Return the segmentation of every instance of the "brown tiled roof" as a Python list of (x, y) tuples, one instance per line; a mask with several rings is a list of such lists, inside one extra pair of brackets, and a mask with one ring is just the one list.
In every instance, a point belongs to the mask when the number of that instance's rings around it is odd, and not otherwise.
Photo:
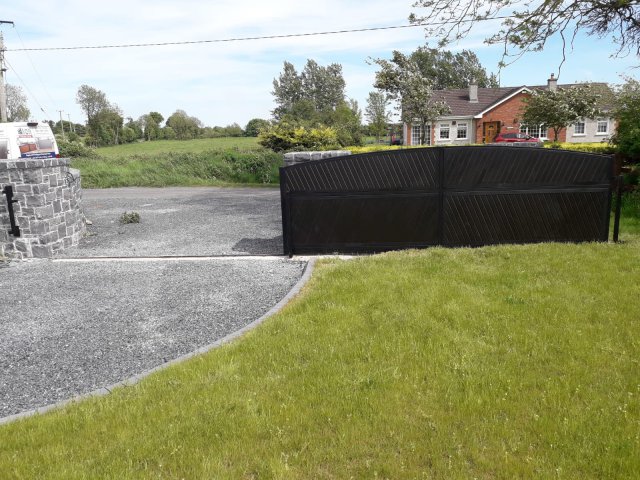
[(450, 108), (452, 112), (446, 116), (474, 116), (478, 114), (512, 94), (523, 87), (503, 87), (501, 88), (478, 88), (478, 103), (473, 103), (469, 102), (469, 88), (460, 89), (444, 90), (435, 91), (433, 98), (436, 100), (444, 100)]
[[(452, 111), (446, 116), (475, 116), (495, 105), (522, 88), (535, 89), (546, 89), (548, 85), (539, 85), (537, 86), (503, 87), (497, 88), (478, 88), (478, 103), (473, 103), (469, 102), (469, 88), (462, 89), (440, 90), (434, 92), (433, 98), (436, 100), (441, 100), (445, 101)], [(586, 84), (559, 84), (558, 88), (565, 88), (575, 86), (584, 85)], [(594, 83), (590, 85), (602, 86), (607, 84), (598, 83)], [(605, 106), (601, 104), (601, 109)]]

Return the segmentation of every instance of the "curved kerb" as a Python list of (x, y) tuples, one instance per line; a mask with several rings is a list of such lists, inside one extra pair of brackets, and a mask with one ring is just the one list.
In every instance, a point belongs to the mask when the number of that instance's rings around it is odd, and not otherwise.
[(278, 312), (297, 295), (310, 278), (315, 266), (315, 258), (310, 258), (307, 263), (300, 279), (282, 299), (262, 316), (238, 330), (208, 345), (199, 348), (191, 352), (109, 386), (103, 387), (87, 393), (81, 394), (65, 400), (41, 407), (5, 417), (0, 418), (0, 425), (5, 424), (38, 414), (42, 414), (89, 398), (107, 395), (115, 388), (134, 385), (150, 375), (166, 368), (183, 362), (232, 341), (253, 329)]

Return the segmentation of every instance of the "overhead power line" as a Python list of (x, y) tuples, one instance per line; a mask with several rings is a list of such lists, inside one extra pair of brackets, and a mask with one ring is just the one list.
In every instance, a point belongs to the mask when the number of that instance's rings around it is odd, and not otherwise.
[[(153, 43), (123, 44), (61, 47), (48, 47), (28, 48), (6, 49), (13, 52), (24, 51), (43, 51), (66, 50), (101, 49), (124, 48), (151, 47), (200, 44), (223, 43), (264, 40), (331, 35), (401, 29), (429, 26), (446, 25), (448, 22), (430, 22), (416, 24), (361, 28), (318, 32), (260, 36), (244, 37), (236, 37), (221, 39), (167, 42)], [(491, 20), (511, 18), (511, 16), (498, 16), (486, 20)]]

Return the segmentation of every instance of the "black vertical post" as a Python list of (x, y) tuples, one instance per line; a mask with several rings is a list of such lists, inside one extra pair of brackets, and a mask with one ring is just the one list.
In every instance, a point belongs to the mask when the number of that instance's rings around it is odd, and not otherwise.
[(290, 214), (289, 201), (290, 203), (289, 194), (287, 190), (287, 178), (286, 167), (280, 167), (279, 171), (281, 199), (282, 222), (283, 236), (283, 247), (284, 255), (288, 255), (291, 259), (292, 255), (290, 232)]
[(438, 149), (438, 160), (437, 164), (438, 172), (437, 177), (438, 184), (437, 186), (439, 195), (438, 200), (438, 230), (437, 239), (439, 247), (444, 245), (444, 211), (445, 165), (445, 152), (446, 148), (442, 147), (433, 147)]
[(21, 234), (19, 226), (16, 224), (13, 206), (13, 203), (17, 203), (17, 200), (13, 199), (13, 187), (10, 185), (6, 185), (3, 190), (2, 193), (6, 196), (8, 207), (9, 216), (11, 228), (8, 232), (12, 235), (19, 238)]
[(613, 242), (617, 243), (619, 239), (619, 228), (621, 212), (622, 195), (623, 185), (623, 176), (619, 175), (617, 178), (616, 195), (616, 207), (614, 221)]

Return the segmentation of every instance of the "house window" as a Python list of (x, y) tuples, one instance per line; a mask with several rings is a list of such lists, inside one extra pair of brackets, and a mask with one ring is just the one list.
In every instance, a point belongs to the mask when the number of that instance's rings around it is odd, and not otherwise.
[(449, 139), (450, 137), (450, 125), (448, 124), (440, 124), (440, 128), (439, 137), (441, 139)]
[[(421, 125), (412, 125), (411, 134), (411, 145), (420, 145), (421, 137), (422, 130)], [(430, 125), (425, 125), (425, 144), (430, 146), (431, 142), (431, 129)]]
[(597, 123), (597, 127), (596, 134), (608, 134), (608, 120), (606, 119), (598, 119)]
[(581, 120), (578, 120), (574, 125), (574, 135), (584, 135), (585, 133), (585, 122)]
[(540, 125), (531, 125), (521, 124), (520, 129), (520, 133), (523, 133), (535, 138), (538, 138), (543, 140), (547, 139), (547, 130), (546, 126), (542, 124)]
[(457, 127), (457, 131), (456, 138), (459, 139), (467, 139), (467, 123), (462, 122), (464, 123), (458, 123)]
[(411, 134), (411, 145), (420, 145), (421, 137), (422, 130), (421, 125), (412, 125)]

